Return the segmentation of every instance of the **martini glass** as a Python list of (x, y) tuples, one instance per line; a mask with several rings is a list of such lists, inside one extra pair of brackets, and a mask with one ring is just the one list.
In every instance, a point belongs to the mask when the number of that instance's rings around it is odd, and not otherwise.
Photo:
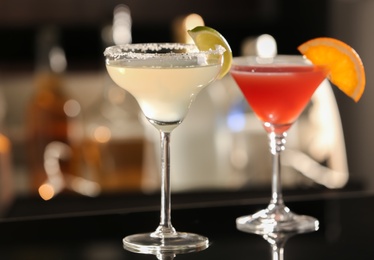
[(217, 44), (216, 49), (207, 51), (199, 51), (195, 45), (175, 43), (149, 43), (147, 44), (132, 44), (108, 47), (105, 52), (107, 71), (115, 83), (126, 90), (135, 97), (144, 115), (151, 124), (159, 130), (161, 142), (161, 201), (160, 224), (154, 232), (131, 235), (123, 239), (124, 247), (129, 250), (135, 252), (154, 254), (160, 252), (181, 252), (193, 249), (205, 249), (208, 245), (208, 238), (194, 233), (177, 232), (172, 225), (171, 220), (170, 156), (170, 141), (171, 133), (185, 118), (192, 102), (200, 91), (215, 80), (219, 73), (223, 62), (223, 54), (225, 49)]
[(309, 216), (295, 214), (285, 205), (282, 194), (281, 181), (281, 167), (280, 154), (285, 148), (287, 131), (297, 119), (308, 103), (314, 92), (326, 77), (328, 70), (322, 67), (317, 67), (301, 56), (293, 55), (280, 55), (272, 58), (263, 58), (252, 56), (234, 58), (230, 72), (255, 114), (262, 123), (269, 138), (270, 151), (272, 155), (272, 194), (270, 202), (267, 208), (252, 215), (240, 217), (236, 220), (237, 228), (242, 231), (263, 235), (271, 233), (281, 233), (294, 232), (298, 233), (314, 231), (318, 229), (319, 223), (317, 219)]

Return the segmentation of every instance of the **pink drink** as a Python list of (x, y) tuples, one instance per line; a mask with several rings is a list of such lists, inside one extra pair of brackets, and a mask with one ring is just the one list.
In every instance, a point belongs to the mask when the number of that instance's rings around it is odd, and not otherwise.
[(269, 132), (273, 131), (277, 133), (285, 132), (296, 120), (308, 103), (315, 90), (325, 78), (327, 74), (327, 70), (321, 67), (309, 65), (266, 64), (268, 65), (232, 65), (231, 74), (241, 90), (246, 99), (257, 116), (264, 124), (266, 130)]

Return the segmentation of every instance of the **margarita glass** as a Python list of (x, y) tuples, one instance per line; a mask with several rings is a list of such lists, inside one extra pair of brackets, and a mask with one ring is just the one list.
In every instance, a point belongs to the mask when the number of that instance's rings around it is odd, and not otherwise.
[(160, 224), (154, 232), (131, 235), (123, 239), (124, 247), (131, 251), (145, 253), (172, 252), (176, 253), (197, 249), (205, 249), (208, 245), (208, 239), (201, 235), (176, 231), (171, 222), (171, 198), (170, 175), (170, 137), (172, 130), (181, 124), (188, 112), (190, 105), (201, 90), (215, 80), (221, 69), (225, 49), (218, 44), (215, 49), (207, 51), (199, 51), (195, 45), (191, 44), (169, 43), (149, 43), (147, 44), (132, 44), (108, 47), (104, 52), (108, 73), (115, 83), (126, 90), (135, 97), (144, 115), (150, 123), (159, 130), (161, 142), (161, 201)]
[(308, 232), (317, 230), (319, 225), (318, 219), (308, 216), (295, 214), (284, 204), (281, 186), (280, 157), (281, 151), (285, 149), (287, 131), (297, 119), (307, 105), (316, 89), (327, 76), (328, 70), (323, 67), (315, 66), (302, 56), (281, 55), (271, 58), (264, 58), (253, 56), (234, 58), (230, 72), (254, 112), (263, 125), (269, 137), (269, 143), (273, 161), (272, 170), (272, 194), (270, 202), (267, 208), (249, 216), (239, 217), (236, 222), (238, 230), (264, 235), (269, 233)]

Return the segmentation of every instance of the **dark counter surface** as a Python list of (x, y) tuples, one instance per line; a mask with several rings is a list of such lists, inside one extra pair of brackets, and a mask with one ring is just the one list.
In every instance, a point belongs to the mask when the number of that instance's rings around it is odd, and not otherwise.
[[(36, 199), (18, 199), (0, 221), (0, 259), (7, 259), (128, 259), (158, 259), (154, 256), (131, 253), (123, 249), (122, 238), (129, 234), (152, 231), (157, 227), (159, 220), (159, 199), (157, 195), (151, 196), (132, 195), (122, 196), (118, 195), (92, 199), (71, 197), (57, 198), (52, 202), (42, 202)], [(285, 202), (294, 212), (314, 216), (320, 220), (320, 229), (316, 232), (296, 235), (290, 238), (285, 245), (284, 258), (288, 260), (299, 259), (374, 259), (373, 235), (374, 229), (374, 193), (358, 191), (301, 192), (293, 194), (285, 192)], [(172, 198), (172, 223), (177, 230), (197, 233), (207, 236), (210, 240), (210, 247), (203, 251), (177, 255), (175, 259), (271, 259), (270, 245), (261, 236), (239, 232), (235, 226), (235, 219), (240, 216), (251, 214), (267, 205), (266, 193), (254, 195), (244, 192), (218, 193), (175, 194)]]

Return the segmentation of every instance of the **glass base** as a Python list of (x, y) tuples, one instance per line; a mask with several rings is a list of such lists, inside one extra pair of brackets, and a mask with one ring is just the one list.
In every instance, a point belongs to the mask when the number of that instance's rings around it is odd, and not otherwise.
[(252, 233), (261, 235), (265, 235), (271, 233), (299, 233), (312, 232), (318, 230), (319, 226), (319, 221), (313, 217), (304, 215), (298, 215), (292, 212), (285, 206), (281, 206), (269, 205), (267, 209), (262, 210), (252, 215), (237, 218), (236, 223), (237, 229), (244, 232)]
[(124, 248), (129, 251), (137, 253), (149, 254), (168, 253), (181, 254), (200, 251), (206, 249), (209, 245), (209, 241), (206, 237), (193, 233), (177, 232), (171, 235), (155, 235), (155, 232), (151, 233), (146, 233), (131, 235), (124, 238), (123, 241)]

